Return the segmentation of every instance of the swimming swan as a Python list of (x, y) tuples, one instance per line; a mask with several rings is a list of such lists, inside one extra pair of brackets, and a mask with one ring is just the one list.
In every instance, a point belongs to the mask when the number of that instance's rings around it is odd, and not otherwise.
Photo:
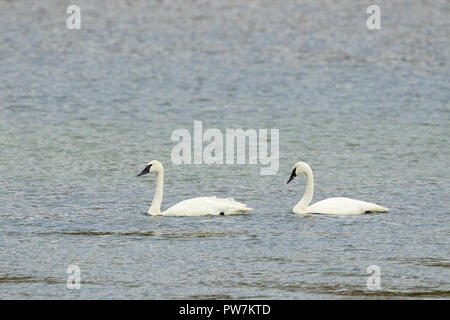
[(246, 206), (245, 204), (237, 202), (232, 199), (225, 199), (213, 197), (202, 197), (185, 200), (171, 207), (165, 211), (161, 213), (161, 206), (163, 195), (164, 170), (162, 164), (156, 160), (151, 160), (148, 164), (137, 176), (141, 176), (150, 173), (156, 173), (156, 189), (152, 203), (148, 211), (149, 215), (185, 216), (221, 215), (244, 214), (242, 213), (253, 211), (253, 209)]
[(290, 177), (287, 183), (291, 182), (297, 175), (306, 174), (307, 182), (306, 190), (301, 200), (294, 206), (293, 211), (295, 213), (303, 214), (308, 213), (328, 214), (339, 215), (353, 215), (376, 212), (388, 212), (389, 209), (383, 207), (372, 203), (342, 197), (325, 199), (312, 205), (309, 205), (313, 197), (314, 187), (314, 182), (312, 170), (308, 164), (304, 162), (297, 162), (294, 167)]

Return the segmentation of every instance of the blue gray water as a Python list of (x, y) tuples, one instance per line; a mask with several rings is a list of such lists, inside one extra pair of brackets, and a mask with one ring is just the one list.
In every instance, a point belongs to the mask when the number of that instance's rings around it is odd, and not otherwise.
[[(82, 30), (66, 30), (68, 1), (0, 1), (0, 299), (74, 299), (237, 298), (241, 299), (450, 298), (449, 194), (450, 74), (449, 1), (376, 1), (381, 8), (381, 30), (368, 31), (366, 25), (368, 1), (195, 1), (77, 1), (82, 13)], [(257, 165), (172, 165), (170, 154), (175, 143), (169, 140), (174, 129), (185, 128), (192, 132), (194, 120), (203, 121), (204, 128), (280, 129), (280, 169), (275, 176), (261, 176)], [(158, 159), (166, 166), (164, 208), (187, 198), (210, 195), (235, 198), (256, 209), (251, 214), (240, 216), (184, 218), (145, 216), (153, 196), (155, 176), (135, 177), (150, 159)], [(286, 185), (293, 164), (299, 160), (307, 161), (314, 170), (316, 186), (314, 201), (339, 195), (373, 202), (392, 208), (390, 213), (347, 217), (299, 216), (290, 212), (305, 190), (304, 177)], [(81, 269), (81, 290), (66, 289), (67, 267), (73, 263)], [(368, 265), (380, 266), (381, 289), (369, 290), (366, 285)]]

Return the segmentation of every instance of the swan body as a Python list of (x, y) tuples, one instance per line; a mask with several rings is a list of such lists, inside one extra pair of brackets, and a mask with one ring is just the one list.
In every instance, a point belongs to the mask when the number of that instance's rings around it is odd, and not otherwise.
[(252, 211), (252, 209), (245, 206), (245, 204), (237, 202), (232, 199), (225, 199), (213, 197), (201, 197), (185, 200), (171, 207), (162, 213), (162, 215), (175, 216), (191, 216), (214, 215), (227, 215), (242, 214), (246, 212)]
[(287, 183), (293, 180), (297, 176), (303, 174), (307, 177), (307, 185), (306, 190), (302, 198), (293, 209), (294, 213), (302, 214), (311, 213), (335, 215), (354, 215), (377, 212), (388, 212), (389, 209), (373, 203), (353, 199), (342, 197), (331, 198), (320, 201), (310, 205), (310, 203), (313, 197), (314, 187), (314, 181), (312, 171), (309, 165), (304, 162), (297, 162), (294, 167), (290, 177)]
[(152, 160), (138, 176), (139, 176), (149, 173), (156, 173), (157, 177), (156, 188), (154, 198), (148, 212), (149, 215), (180, 216), (194, 216), (217, 215), (229, 215), (242, 214), (253, 211), (253, 209), (248, 207), (244, 204), (236, 201), (230, 198), (226, 199), (213, 197), (202, 197), (194, 198), (182, 201), (163, 212), (161, 212), (161, 206), (163, 194), (163, 190), (164, 170), (162, 164), (156, 160)]
[(358, 200), (342, 197), (336, 197), (323, 200), (315, 203), (305, 208), (303, 207), (294, 207), (293, 212), (298, 213), (312, 213), (325, 214), (348, 215), (355, 215), (364, 213), (381, 212), (387, 212), (388, 209), (373, 203)]

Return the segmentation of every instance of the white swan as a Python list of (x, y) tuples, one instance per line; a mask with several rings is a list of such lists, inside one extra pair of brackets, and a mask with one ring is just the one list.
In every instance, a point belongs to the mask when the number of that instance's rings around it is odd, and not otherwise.
[(246, 206), (245, 204), (237, 202), (232, 199), (225, 199), (213, 197), (202, 197), (185, 200), (171, 207), (165, 211), (161, 213), (161, 206), (163, 195), (164, 169), (161, 163), (156, 160), (151, 160), (138, 176), (142, 176), (148, 173), (156, 173), (156, 188), (153, 201), (148, 211), (149, 215), (185, 216), (221, 215), (244, 214), (242, 213), (253, 211), (253, 209)]
[(390, 210), (376, 204), (342, 197), (325, 199), (312, 205), (309, 205), (313, 197), (314, 189), (314, 180), (312, 171), (309, 165), (304, 162), (297, 162), (294, 167), (290, 177), (287, 183), (293, 180), (297, 175), (306, 174), (307, 182), (306, 190), (301, 200), (294, 206), (293, 211), (295, 213), (303, 214), (308, 213), (328, 214), (339, 215), (353, 215), (376, 212), (387, 212)]

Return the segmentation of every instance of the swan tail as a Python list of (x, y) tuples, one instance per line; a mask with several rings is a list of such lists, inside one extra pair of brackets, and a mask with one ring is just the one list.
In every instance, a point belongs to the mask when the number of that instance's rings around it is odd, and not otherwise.
[(230, 198), (223, 199), (219, 198), (218, 198), (215, 199), (218, 200), (224, 203), (225, 205), (225, 203), (232, 208), (231, 210), (236, 213), (242, 214), (253, 211), (253, 208), (247, 207), (247, 205), (243, 203), (235, 201), (234, 199)]
[(389, 208), (386, 208), (379, 205), (374, 204), (373, 203), (371, 208), (370, 211), (378, 213), (382, 213), (389, 212)]
[(234, 201), (232, 204), (232, 211), (237, 212), (235, 213), (243, 214), (248, 212), (252, 212), (253, 210), (253, 208), (248, 207), (244, 204), (237, 202)]
[(245, 207), (247, 207), (246, 204), (239, 202), (238, 202), (231, 198), (218, 198), (214, 197), (214, 199), (216, 202), (220, 202), (226, 204), (238, 206)]
[(236, 208), (231, 210), (228, 214), (234, 215), (237, 214), (245, 214), (249, 212), (253, 211), (253, 209), (248, 207), (244, 207), (242, 208)]

